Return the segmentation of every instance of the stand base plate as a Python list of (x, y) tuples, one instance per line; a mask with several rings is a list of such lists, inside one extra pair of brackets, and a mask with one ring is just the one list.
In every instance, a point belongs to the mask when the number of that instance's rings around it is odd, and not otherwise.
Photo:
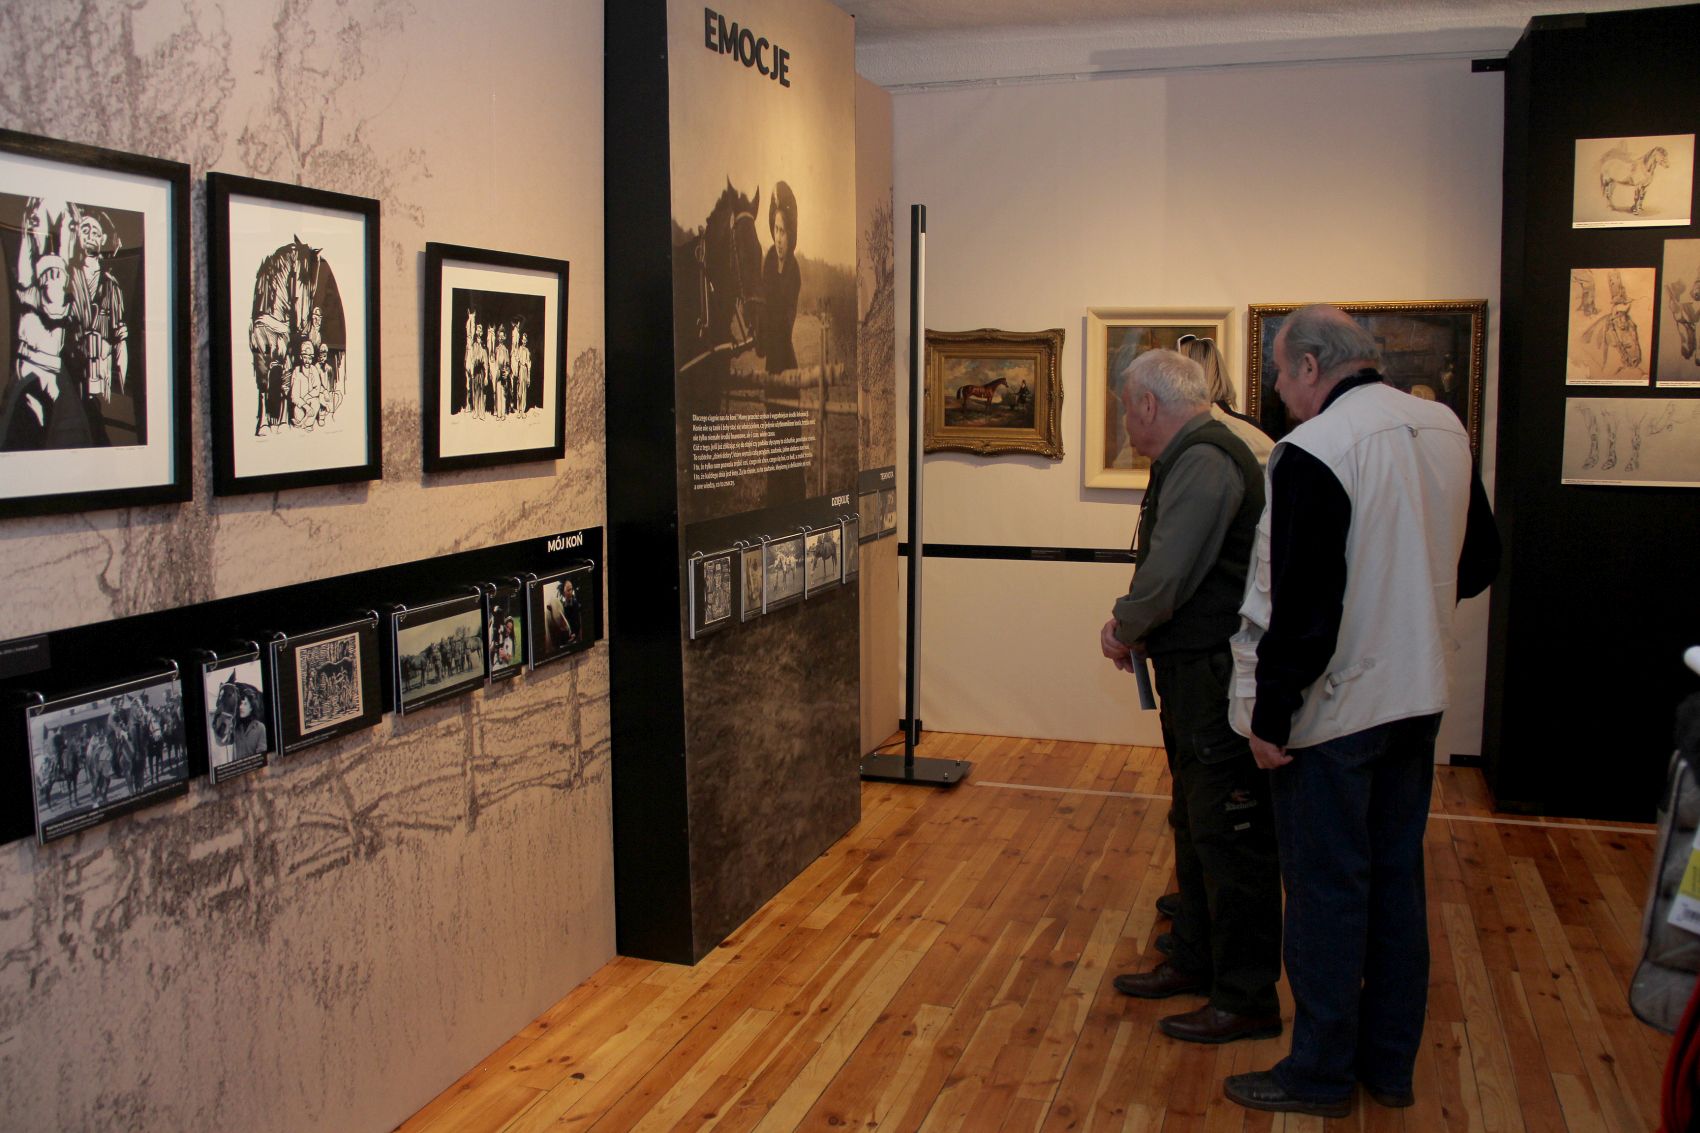
[(927, 786), (944, 787), (954, 786), (969, 774), (974, 764), (968, 761), (915, 757), (910, 767), (906, 767), (905, 757), (901, 755), (868, 755), (862, 759), (860, 767), (861, 779), (871, 781), (905, 783)]

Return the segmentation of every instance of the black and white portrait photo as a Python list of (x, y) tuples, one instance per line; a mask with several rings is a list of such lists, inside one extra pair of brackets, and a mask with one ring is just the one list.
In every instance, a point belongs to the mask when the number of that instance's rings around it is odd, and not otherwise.
[(747, 621), (763, 613), (765, 582), (762, 545), (755, 545), (743, 549), (740, 553), (741, 601), (740, 614), (741, 620)]
[(28, 723), (31, 769), (38, 838), (43, 842), (95, 824), (150, 799), (183, 792), (187, 781), (187, 759), (181, 689), (175, 674), (146, 678), (114, 687), (68, 697), (29, 710)]
[(398, 702), (403, 712), (430, 702), (466, 691), (483, 683), (485, 672), (483, 603), (478, 595), (469, 596), (417, 610), (404, 610), (395, 614)]
[(304, 736), (359, 717), (365, 712), (361, 667), (361, 642), (359, 632), (352, 632), (300, 647), (294, 651), (294, 670), (296, 679), (299, 731)]
[(880, 491), (880, 516), (879, 529), (882, 534), (895, 533), (898, 527), (897, 500), (897, 493), (895, 488), (887, 488)]
[(706, 557), (701, 563), (702, 583), (699, 593), (702, 609), (702, 620), (705, 625), (713, 625), (731, 617), (733, 589), (732, 585), (733, 559), (731, 553)]
[(531, 664), (533, 668), (589, 645), (595, 636), (594, 626), (597, 613), (593, 589), (594, 571), (589, 564), (529, 581), (530, 630), (532, 643)]
[(523, 667), (525, 656), (525, 606), (518, 582), (498, 583), (490, 589), (487, 620), (489, 677), (499, 679), (516, 675)]
[(838, 526), (808, 532), (805, 541), (805, 554), (807, 565), (807, 590), (810, 595), (842, 582), (841, 531)]
[(799, 534), (769, 542), (765, 546), (766, 607), (770, 609), (798, 598), (802, 595), (804, 582), (803, 558), (803, 535)]
[(450, 304), (451, 326), (462, 333), (451, 333), (453, 348), (450, 364), (449, 408), (451, 417), (465, 414), (472, 419), (519, 422), (542, 408), (546, 369), (536, 361), (548, 358), (543, 296), (453, 287)]
[(202, 677), (205, 697), (209, 771), (212, 781), (216, 783), (264, 765), (267, 757), (274, 749), (263, 664), (257, 655), (234, 661), (212, 662), (204, 667)]

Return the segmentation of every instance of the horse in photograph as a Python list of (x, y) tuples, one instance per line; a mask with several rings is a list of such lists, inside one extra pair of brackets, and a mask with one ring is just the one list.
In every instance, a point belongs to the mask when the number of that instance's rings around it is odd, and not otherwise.
[(38, 762), (38, 775), (41, 804), (44, 809), (51, 807), (54, 789), (60, 783), (65, 784), (70, 803), (75, 806), (80, 800), (79, 782), (83, 774), (86, 756), (86, 746), (81, 737), (61, 728), (54, 733), (49, 742), (50, 751)]
[(294, 424), (291, 379), (310, 314), (320, 261), (320, 250), (309, 247), (297, 237), (262, 260), (256, 274), (250, 330), (250, 343), (259, 398), (255, 434), (259, 435), (264, 427)]
[(238, 726), (242, 718), (241, 706), (247, 703), (249, 719), (263, 719), (265, 715), (262, 696), (258, 687), (236, 680), (233, 672), (220, 685), (213, 700), (209, 724), (216, 741), (226, 748), (234, 744)]
[(753, 347), (760, 322), (762, 254), (757, 227), (760, 205), (760, 189), (750, 198), (728, 183), (699, 233), (674, 246), (675, 357), (679, 360), (679, 375), (698, 406), (718, 407), (730, 380), (731, 357)]
[(353, 705), (352, 693), (357, 677), (354, 660), (344, 657), (321, 664), (311, 678), (311, 686), (315, 697), (321, 704), (325, 715), (340, 715)]
[[(1621, 145), (1603, 155), (1600, 161), (1600, 187), (1607, 205), (1613, 210), (1638, 215), (1642, 213), (1644, 199), (1657, 169), (1669, 167), (1668, 151), (1662, 146), (1655, 146), (1639, 158), (1632, 157)], [(1629, 187), (1633, 194), (1632, 203), (1627, 207), (1617, 204), (1616, 193), (1619, 186)]]

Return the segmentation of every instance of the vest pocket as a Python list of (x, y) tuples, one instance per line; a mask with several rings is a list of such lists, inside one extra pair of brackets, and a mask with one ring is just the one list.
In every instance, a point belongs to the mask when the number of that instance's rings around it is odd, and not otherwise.
[(1375, 667), (1376, 661), (1374, 657), (1368, 657), (1346, 668), (1326, 675), (1324, 679), (1324, 696), (1332, 696), (1341, 685), (1357, 678)]

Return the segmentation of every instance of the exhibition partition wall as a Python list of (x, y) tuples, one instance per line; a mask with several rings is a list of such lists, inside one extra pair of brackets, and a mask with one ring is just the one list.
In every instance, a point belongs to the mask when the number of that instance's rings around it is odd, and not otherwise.
[(857, 200), (853, 21), (826, 0), (747, 0), (725, 12), (684, 0), (611, 0), (606, 9), (607, 238), (610, 591), (617, 935), (621, 953), (682, 962), (698, 960), (854, 823), (858, 815), (858, 600)]
[(1695, 319), (1700, 307), (1700, 229), (1694, 225), (1694, 139), (1700, 127), (1699, 6), (1536, 19), (1507, 59), (1501, 372), (1497, 509), (1505, 541), (1505, 562), (1493, 593), (1484, 755), (1497, 806), (1507, 809), (1637, 820), (1651, 819), (1670, 755), (1673, 708), (1694, 683), (1681, 662), (1682, 650), (1700, 641), (1700, 522), (1700, 355), (1695, 352)]
[[(129, 630), (100, 628), (234, 608), (277, 590), (267, 621), (329, 626), (362, 616), (335, 594), (335, 580), (408, 565), (413, 584), (459, 588), (461, 556), (517, 544), (547, 561), (546, 537), (604, 523), (600, 4), (526, 0), (467, 9), (441, 0), (262, 0), (242, 4), (89, 2), (8, 5), (0, 15), (0, 127), (186, 163), (194, 195), (187, 222), (189, 387), (193, 498), (185, 502), (0, 520), (0, 638), (46, 635), (50, 669), (111, 665)], [(0, 848), (0, 1088), (6, 1128), (365, 1133), (394, 1127), (614, 955), (607, 654), (602, 646), (290, 754), (239, 778), (191, 781), (181, 795), (43, 845), (19, 839)], [(361, 409), (381, 418), (381, 479), (214, 497), (206, 176), (214, 171), (373, 201), (382, 226), (371, 267), (382, 387)], [(564, 340), (532, 326), (532, 344), (565, 351), (565, 441), (559, 459), (451, 472), (424, 472), (422, 316), (425, 246), (434, 241), (571, 262)], [(332, 264), (349, 314), (362, 310), (353, 262), (329, 241), (310, 245)], [(317, 340), (302, 317), (291, 351), (313, 341), (335, 359), (339, 332), (330, 313)], [(2, 195), (0, 225), (12, 249), (26, 202)], [(237, 359), (250, 356), (250, 307), (233, 312)], [(367, 604), (414, 600), (381, 581), (357, 594)], [(13, 331), (16, 258), (7, 259), (4, 316)], [(317, 214), (290, 204), (279, 244)], [(281, 448), (304, 423), (263, 424)], [(244, 363), (234, 392), (254, 395), (254, 371)], [(8, 760), (8, 798), (29, 769)], [(547, 414), (518, 414), (552, 434)]]

